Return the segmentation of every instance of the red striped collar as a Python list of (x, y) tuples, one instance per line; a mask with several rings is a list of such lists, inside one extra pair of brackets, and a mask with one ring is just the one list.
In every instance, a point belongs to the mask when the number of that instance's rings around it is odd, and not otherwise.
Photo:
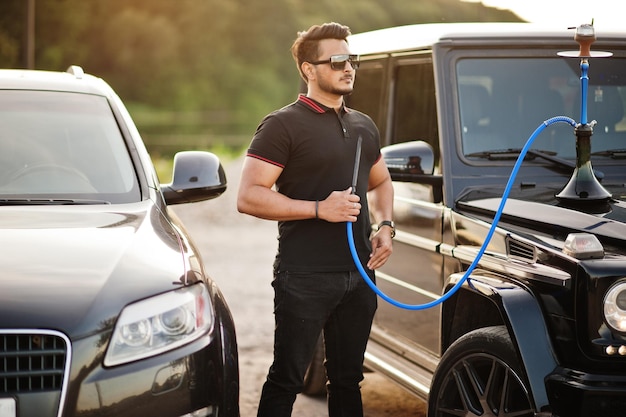
[[(316, 112), (321, 114), (333, 109), (329, 108), (309, 97), (301, 93), (298, 97), (298, 102), (302, 103), (312, 110)], [(349, 109), (343, 103), (342, 107), (342, 111), (349, 112)]]

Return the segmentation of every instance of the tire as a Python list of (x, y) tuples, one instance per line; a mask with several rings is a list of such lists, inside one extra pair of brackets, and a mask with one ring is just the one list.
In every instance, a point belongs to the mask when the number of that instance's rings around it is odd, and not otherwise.
[(453, 343), (443, 356), (438, 366), (433, 379), (428, 403), (428, 417), (472, 416), (493, 417), (513, 416), (518, 417), (534, 416), (535, 412), (530, 396), (529, 386), (521, 370), (521, 366), (510, 338), (504, 325), (478, 329), (463, 336)]
[(304, 381), (303, 394), (310, 396), (326, 396), (326, 385), (327, 379), (324, 364), (324, 360), (325, 356), (324, 351), (323, 336), (320, 336), (315, 349), (312, 360), (305, 374)]

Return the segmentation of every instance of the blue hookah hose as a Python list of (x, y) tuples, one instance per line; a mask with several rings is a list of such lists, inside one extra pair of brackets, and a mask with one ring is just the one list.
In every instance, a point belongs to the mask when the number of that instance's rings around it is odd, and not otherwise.
[[(352, 222), (346, 222), (348, 243), (353, 260), (361, 276), (372, 290), (385, 301), (397, 307), (408, 310), (424, 310), (435, 306), (445, 301), (453, 295), (464, 283), (478, 264), (488, 245), (494, 233), (509, 195), (515, 179), (526, 154), (539, 134), (549, 125), (559, 122), (567, 123), (574, 127), (576, 126), (576, 122), (571, 118), (564, 116), (557, 116), (544, 121), (530, 136), (517, 159), (504, 191), (499, 207), (484, 242), (475, 258), (460, 280), (448, 291), (439, 298), (428, 303), (412, 305), (400, 302), (390, 297), (377, 287), (365, 270), (358, 256), (355, 245), (353, 231), (353, 226)], [(583, 113), (586, 113), (585, 104), (583, 104)], [(586, 114), (581, 115), (586, 119)], [(586, 103), (585, 99), (582, 103)]]

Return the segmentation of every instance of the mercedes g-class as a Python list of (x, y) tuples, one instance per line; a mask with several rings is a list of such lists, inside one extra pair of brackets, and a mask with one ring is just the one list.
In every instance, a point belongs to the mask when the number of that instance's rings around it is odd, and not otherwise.
[[(395, 184), (394, 221), (397, 230), (392, 258), (377, 274), (377, 287), (390, 297), (414, 306), (434, 301), (463, 280), (453, 295), (433, 308), (409, 310), (384, 302), (379, 304), (365, 360), (366, 367), (383, 374), (428, 402), (428, 416), (624, 416), (626, 405), (626, 33), (582, 25), (577, 28), (542, 28), (526, 23), (497, 24), (416, 24), (353, 35), (349, 40), (352, 51), (361, 58), (353, 94), (346, 99), (348, 106), (368, 113), (380, 128), (383, 153)], [(465, 276), (485, 241), (497, 215), (499, 220), (475, 268)], [(510, 180), (509, 194), (502, 204)]]

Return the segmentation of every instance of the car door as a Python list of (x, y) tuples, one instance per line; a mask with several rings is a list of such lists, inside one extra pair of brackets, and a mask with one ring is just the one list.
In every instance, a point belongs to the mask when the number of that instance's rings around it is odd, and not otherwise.
[[(350, 106), (370, 114), (379, 127), (383, 145), (419, 140), (429, 143), (433, 149), (435, 157), (435, 175), (440, 171), (436, 102), (432, 62), (430, 54), (415, 54), (397, 57), (391, 56), (369, 60), (364, 58), (358, 72), (355, 93), (347, 100)], [(403, 182), (394, 182), (394, 219), (397, 230), (393, 254), (387, 264), (377, 272), (377, 285), (386, 295), (403, 303), (414, 305), (428, 303), (441, 296), (443, 278), (443, 257), (437, 250), (442, 241), (443, 219), (444, 208), (441, 202), (441, 190), (431, 185)], [(439, 354), (440, 307), (436, 307), (419, 311), (402, 309), (386, 302), (380, 301), (371, 337), (386, 347), (401, 353), (413, 350), (425, 350), (435, 355)]]

